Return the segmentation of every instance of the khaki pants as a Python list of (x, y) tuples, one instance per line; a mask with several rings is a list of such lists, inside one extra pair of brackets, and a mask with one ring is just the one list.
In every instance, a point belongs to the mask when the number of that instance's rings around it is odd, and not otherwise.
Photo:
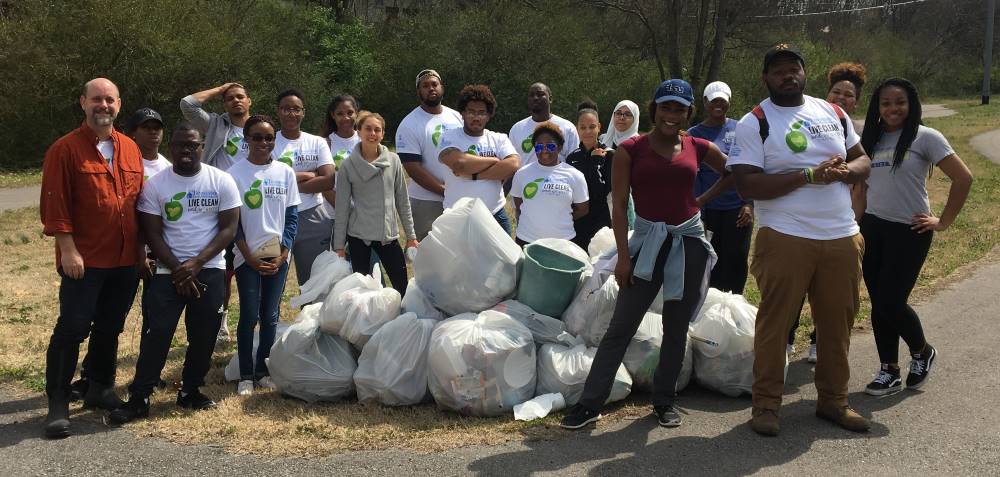
[(852, 325), (859, 308), (859, 290), (864, 241), (860, 234), (835, 240), (814, 240), (783, 234), (768, 228), (761, 228), (756, 238), (751, 268), (761, 293), (761, 302), (756, 322), (753, 397), (753, 407), (778, 410), (781, 404), (784, 381), (785, 354), (788, 334), (795, 321), (804, 297), (808, 295), (817, 334), (817, 363), (814, 371), (819, 403), (832, 402), (841, 406), (846, 405), (850, 373), (848, 355)]

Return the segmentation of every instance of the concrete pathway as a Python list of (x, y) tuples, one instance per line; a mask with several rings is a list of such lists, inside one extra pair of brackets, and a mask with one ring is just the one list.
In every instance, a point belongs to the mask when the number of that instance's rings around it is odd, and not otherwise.
[(150, 438), (136, 438), (126, 430), (111, 430), (103, 426), (94, 414), (86, 413), (74, 418), (75, 436), (55, 443), (41, 440), (39, 430), (45, 411), (44, 398), (0, 387), (0, 461), (5, 462), (5, 475), (179, 475), (193, 471), (205, 475), (470, 475), (662, 475), (682, 473), (692, 475), (996, 475), (1000, 465), (1000, 353), (995, 352), (1000, 330), (996, 323), (996, 311), (1000, 306), (1000, 262), (978, 266), (967, 279), (940, 291), (932, 300), (916, 307), (923, 319), (928, 338), (941, 351), (933, 375), (921, 391), (906, 391), (881, 399), (860, 393), (878, 364), (872, 336), (863, 330), (854, 336), (851, 357), (852, 406), (875, 421), (871, 433), (858, 435), (841, 430), (814, 417), (815, 397), (811, 367), (799, 357), (790, 365), (782, 422), (782, 434), (776, 438), (760, 438), (745, 425), (749, 412), (749, 399), (733, 399), (706, 392), (693, 385), (683, 393), (679, 403), (686, 413), (683, 427), (671, 430), (661, 428), (650, 418), (599, 426), (597, 430), (568, 433), (562, 439), (463, 448), (427, 455), (410, 451), (353, 452), (316, 459), (284, 458), (278, 459), (231, 455), (211, 446), (185, 446)]
[(981, 154), (996, 164), (1000, 165), (1000, 129), (977, 135), (970, 140), (970, 144)]
[(40, 186), (31, 186), (15, 188), (0, 188), (0, 211), (13, 210), (28, 207), (37, 207), (39, 202), (40, 194)]
[(956, 111), (946, 107), (942, 104), (922, 104), (922, 118), (934, 118), (950, 116), (956, 114)]

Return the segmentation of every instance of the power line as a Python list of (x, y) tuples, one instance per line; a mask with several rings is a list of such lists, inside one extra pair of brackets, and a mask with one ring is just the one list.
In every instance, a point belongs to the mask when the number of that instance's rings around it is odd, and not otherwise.
[(861, 7), (852, 9), (834, 10), (819, 12), (812, 12), (788, 14), (770, 15), (763, 15), (751, 16), (751, 18), (763, 19), (770, 18), (780, 18), (795, 17), (814, 16), (831, 14), (857, 12), (862, 11), (890, 8), (915, 4), (924, 3), (931, 0), (911, 0), (897, 3), (890, 0), (884, 5), (879, 6)]

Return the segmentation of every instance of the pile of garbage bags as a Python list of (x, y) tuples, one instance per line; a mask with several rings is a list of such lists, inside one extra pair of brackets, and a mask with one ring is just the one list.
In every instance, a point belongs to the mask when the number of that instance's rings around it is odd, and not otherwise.
[(690, 326), (689, 335), (694, 353), (694, 373), (696, 381), (702, 386), (733, 397), (750, 393), (753, 381), (754, 343), (755, 324), (757, 308), (747, 303), (743, 296), (710, 289), (698, 317)]
[(321, 332), (317, 318), (321, 304), (311, 304), (302, 310), (295, 323), (291, 325), (276, 339), (267, 362), (271, 377), (274, 383), (282, 393), (311, 403), (319, 401), (336, 401), (351, 394), (354, 389), (353, 378), (357, 365), (351, 345), (343, 338)]
[(429, 319), (418, 318), (415, 313), (405, 313), (379, 329), (366, 344), (358, 360), (358, 367), (354, 377), (358, 400), (364, 402), (377, 402), (392, 406), (419, 404), (429, 399), (427, 383), (428, 372), (427, 359), (427, 351), (436, 321)]
[[(584, 388), (597, 348), (587, 346), (581, 339), (574, 344), (546, 344), (541, 347), (538, 354), (538, 365), (537, 369), (538, 377), (537, 394), (558, 393), (562, 394), (566, 404), (571, 405), (578, 403), (583, 393)], [(607, 403), (623, 400), (631, 393), (633, 381), (624, 365), (620, 365), (614, 379)]]

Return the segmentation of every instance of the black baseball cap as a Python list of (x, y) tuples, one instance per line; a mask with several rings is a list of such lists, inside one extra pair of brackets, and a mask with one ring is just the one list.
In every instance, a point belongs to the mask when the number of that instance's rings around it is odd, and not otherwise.
[(765, 54), (763, 62), (763, 72), (767, 72), (769, 64), (779, 57), (788, 56), (797, 59), (804, 68), (805, 64), (805, 61), (799, 49), (792, 45), (785, 43), (781, 43), (769, 49)]
[(150, 120), (154, 120), (160, 123), (161, 127), (164, 125), (161, 115), (156, 111), (150, 108), (141, 108), (131, 115), (126, 123), (126, 128), (128, 131), (132, 131), (145, 122)]

